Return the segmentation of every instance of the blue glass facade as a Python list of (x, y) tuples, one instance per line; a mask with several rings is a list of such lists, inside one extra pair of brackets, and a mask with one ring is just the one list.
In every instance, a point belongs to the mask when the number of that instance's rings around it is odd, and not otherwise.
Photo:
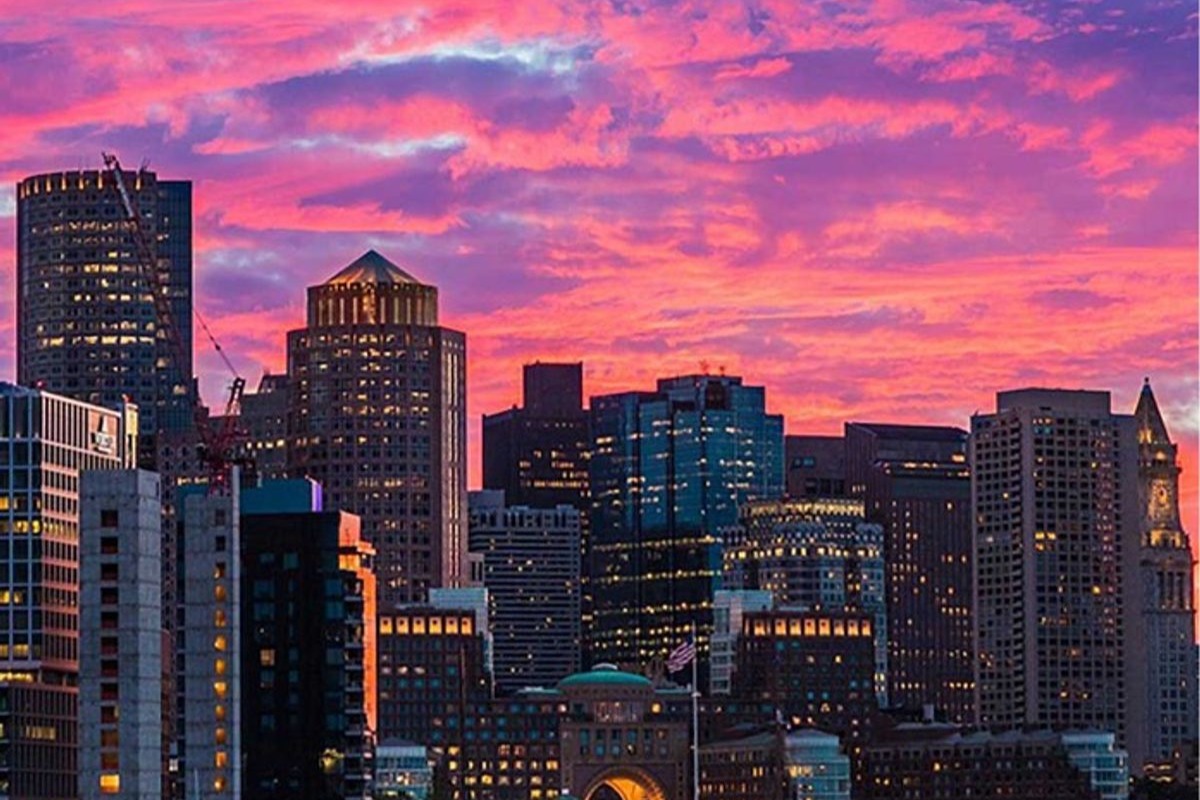
[(739, 504), (749, 499), (780, 497), (784, 484), (783, 418), (766, 413), (764, 388), (744, 386), (738, 377), (695, 375), (660, 380), (656, 392), (632, 392), (591, 398), (592, 457), (588, 467), (592, 491), (592, 532), (584, 567), (593, 585), (589, 656), (593, 662), (611, 662), (641, 669), (660, 670), (669, 651), (697, 627), (702, 669), (706, 665), (714, 592), (721, 587), (722, 557), (718, 529), (736, 522)]

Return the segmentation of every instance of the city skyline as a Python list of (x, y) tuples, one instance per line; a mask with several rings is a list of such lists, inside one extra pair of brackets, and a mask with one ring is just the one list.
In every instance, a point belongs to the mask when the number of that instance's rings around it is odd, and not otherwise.
[[(479, 486), (479, 417), (519, 401), (518, 367), (526, 360), (585, 361), (587, 394), (604, 394), (709, 364), (768, 386), (790, 432), (836, 433), (847, 419), (961, 425), (999, 389), (1028, 385), (1112, 389), (1116, 409), (1133, 408), (1142, 377), (1149, 374), (1182, 453), (1185, 525), (1197, 531), (1196, 170), (1194, 24), (1187, 4), (1023, 6), (940, 2), (920, 13), (905, 3), (659, 7), (524, 6), (516, 13), (441, 3), (420, 12), (369, 2), (352, 11), (299, 2), (283, 17), (268, 7), (162, 6), (137, 0), (87, 9), (49, 2), (34, 12), (8, 0), (10, 24), (0, 37), (10, 69), (0, 174), (0, 240), (14, 241), (16, 181), (38, 172), (100, 166), (100, 149), (114, 148), (132, 165), (146, 157), (162, 178), (194, 181), (197, 304), (246, 378), (284, 367), (283, 332), (302, 323), (305, 287), (372, 247), (443, 292), (444, 324), (470, 334), (470, 486)], [(0, 251), (0, 339), (15, 337), (13, 250)], [(207, 403), (217, 404), (225, 377), (215, 352), (201, 344), (195, 356)], [(15, 376), (14, 353), (0, 351), (0, 376)]]

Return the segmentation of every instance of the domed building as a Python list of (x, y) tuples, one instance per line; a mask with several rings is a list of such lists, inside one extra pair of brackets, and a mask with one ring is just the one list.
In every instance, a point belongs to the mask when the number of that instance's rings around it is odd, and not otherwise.
[(571, 795), (586, 800), (682, 800), (689, 796), (690, 738), (687, 691), (676, 689), (658, 689), (644, 676), (621, 671), (613, 664), (598, 664), (589, 671), (569, 676), (558, 683), (558, 691), (565, 696), (566, 714), (560, 725), (562, 785)]

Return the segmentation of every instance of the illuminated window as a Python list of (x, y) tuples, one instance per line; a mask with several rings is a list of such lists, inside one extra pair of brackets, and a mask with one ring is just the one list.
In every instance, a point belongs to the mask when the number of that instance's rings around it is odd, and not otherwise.
[(218, 745), (223, 745), (227, 744), (227, 729), (223, 726), (218, 726), (215, 731), (215, 743)]
[(227, 768), (228, 762), (228, 753), (224, 750), (219, 750), (215, 752), (214, 762), (214, 766), (219, 769)]
[(214, 681), (213, 686), (214, 692), (217, 697), (223, 700), (227, 697), (228, 689), (228, 684), (224, 681)]
[(217, 704), (214, 708), (214, 715), (216, 720), (221, 721), (226, 720), (226, 707), (222, 704)]
[(115, 794), (120, 792), (120, 778), (119, 774), (101, 774), (99, 780), (100, 792), (103, 794)]
[(214, 647), (217, 651), (224, 652), (227, 648), (227, 639), (225, 635), (217, 635), (214, 640)]
[(225, 676), (227, 669), (227, 661), (223, 658), (216, 658), (214, 667), (216, 676)]
[(275, 650), (270, 648), (265, 648), (260, 651), (260, 664), (263, 666), (275, 666)]

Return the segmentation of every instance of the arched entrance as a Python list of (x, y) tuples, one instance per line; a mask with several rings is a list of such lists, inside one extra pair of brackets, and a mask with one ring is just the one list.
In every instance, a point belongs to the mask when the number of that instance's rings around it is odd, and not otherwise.
[(609, 770), (594, 778), (582, 795), (583, 800), (668, 800), (660, 783), (643, 769), (625, 767)]

